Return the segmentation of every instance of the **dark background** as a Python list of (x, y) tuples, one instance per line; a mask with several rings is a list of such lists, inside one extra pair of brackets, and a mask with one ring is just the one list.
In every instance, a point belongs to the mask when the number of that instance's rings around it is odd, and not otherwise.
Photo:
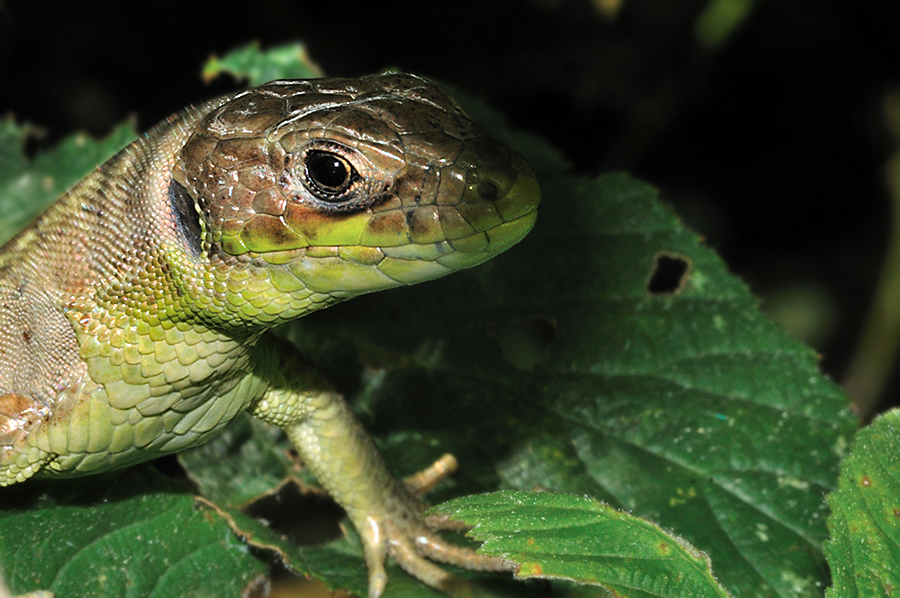
[[(804, 333), (822, 354), (825, 369), (839, 380), (856, 346), (884, 257), (891, 220), (883, 167), (896, 147), (883, 117), (885, 98), (900, 91), (900, 3), (888, 0), (878, 2), (753, 0), (750, 13), (720, 46), (704, 47), (694, 31), (709, 0), (625, 0), (613, 19), (588, 0), (505, 0), (355, 3), (258, 0), (248, 3), (166, 1), (61, 3), (0, 0), (0, 112), (40, 126), (44, 133), (28, 149), (35, 152), (77, 129), (103, 136), (117, 123), (133, 115), (143, 129), (183, 106), (239, 87), (225, 76), (207, 85), (198, 76), (204, 60), (255, 40), (267, 47), (295, 40), (304, 41), (314, 61), (331, 75), (359, 75), (393, 66), (438, 78), (486, 99), (516, 126), (543, 135), (566, 154), (576, 171), (587, 175), (623, 169), (660, 187), (663, 197), (713, 246), (764, 301), (764, 305), (791, 327), (808, 318), (814, 322)], [(898, 395), (896, 378), (884, 395)]]

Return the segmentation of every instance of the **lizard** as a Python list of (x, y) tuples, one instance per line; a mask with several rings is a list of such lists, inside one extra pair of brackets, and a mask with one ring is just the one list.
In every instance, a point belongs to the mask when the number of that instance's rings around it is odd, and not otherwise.
[(536, 177), (524, 158), (478, 128), (447, 93), (427, 79), (405, 73), (385, 73), (356, 79), (279, 80), (190, 107), (164, 120), (96, 169), (0, 249), (0, 487), (22, 482), (34, 476), (76, 476), (122, 468), (206, 442), (243, 411), (283, 429), (307, 467), (345, 512), (360, 534), (368, 571), (368, 598), (380, 598), (387, 583), (384, 562), (388, 555), (413, 576), (438, 589), (452, 591), (458, 580), (433, 561), (486, 571), (511, 570), (509, 562), (448, 543), (439, 534), (442, 523), (420, 518), (424, 509), (419, 497), (428, 480), (404, 482), (391, 475), (371, 440), (345, 401), (295, 348), (270, 332), (278, 325), (361, 294), (425, 281), (480, 264), (519, 242), (535, 224), (540, 192)]

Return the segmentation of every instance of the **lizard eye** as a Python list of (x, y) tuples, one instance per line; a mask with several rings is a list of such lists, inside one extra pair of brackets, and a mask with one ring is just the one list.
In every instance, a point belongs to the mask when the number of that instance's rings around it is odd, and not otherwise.
[(318, 199), (331, 203), (343, 202), (347, 200), (347, 194), (361, 178), (355, 169), (346, 158), (336, 153), (320, 150), (312, 150), (306, 153), (304, 164), (304, 178), (308, 188)]
[(383, 198), (393, 181), (392, 176), (386, 177), (360, 149), (331, 140), (317, 138), (308, 141), (296, 151), (287, 153), (285, 160), (285, 169), (280, 179), (282, 187), (292, 200), (324, 213), (348, 213), (364, 209)]

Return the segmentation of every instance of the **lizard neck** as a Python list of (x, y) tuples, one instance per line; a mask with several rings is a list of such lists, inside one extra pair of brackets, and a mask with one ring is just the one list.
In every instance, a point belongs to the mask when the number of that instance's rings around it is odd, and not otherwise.
[(340, 301), (343, 297), (311, 290), (290, 271), (287, 265), (265, 263), (258, 257), (231, 258), (227, 261), (188, 250), (171, 230), (154, 232), (150, 229), (137, 249), (122, 256), (114, 274), (93, 287), (90, 293), (77, 296), (71, 307), (85, 318), (103, 322), (106, 327), (116, 327), (116, 323), (154, 328), (191, 327), (199, 331), (210, 330), (250, 344), (266, 330)]
[(211, 108), (204, 105), (159, 125), (73, 189), (21, 243), (39, 243), (44, 231), (59, 231), (69, 246), (64, 262), (68, 264), (55, 281), (72, 318), (80, 321), (82, 326), (102, 329), (190, 327), (199, 331), (210, 330), (246, 342), (258, 337), (263, 331), (340, 300), (338, 296), (312, 291), (283, 264), (272, 264), (252, 255), (230, 256), (212, 250), (196, 207), (181, 183), (180, 151), (189, 137), (194, 122)]
[(225, 260), (204, 256), (199, 260), (177, 248), (170, 248), (166, 253), (174, 291), (175, 304), (167, 307), (166, 316), (175, 319), (188, 319), (215, 329), (242, 334), (256, 334), (340, 301), (340, 297), (313, 291), (292, 275), (284, 265), (266, 263), (259, 257), (230, 258)]

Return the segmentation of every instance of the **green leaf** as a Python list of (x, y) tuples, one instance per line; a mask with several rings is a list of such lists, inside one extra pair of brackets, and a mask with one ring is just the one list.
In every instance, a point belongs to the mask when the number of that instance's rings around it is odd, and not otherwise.
[(95, 141), (83, 134), (78, 134), (65, 139), (51, 151), (43, 153), (29, 163), (23, 155), (24, 143), (30, 133), (30, 127), (16, 124), (11, 118), (0, 120), (0, 215), (0, 244), (4, 243), (47, 208), (64, 192), (76, 183), (98, 165), (105, 161), (135, 138), (136, 134), (131, 126), (123, 125), (117, 128), (103, 141)]
[(849, 456), (842, 464), (838, 490), (827, 499), (833, 513), (827, 521), (831, 537), (825, 548), (833, 578), (833, 585), (826, 593), (827, 598), (846, 598), (884, 596), (893, 595), (900, 586), (900, 473), (900, 410), (893, 410), (878, 418), (869, 426), (859, 432)]
[(254, 87), (278, 79), (296, 79), (317, 78), (323, 76), (320, 68), (311, 61), (303, 44), (298, 42), (270, 49), (263, 53), (256, 42), (229, 53), (223, 58), (212, 57), (203, 68), (203, 76), (207, 81), (227, 72), (240, 80), (247, 80), (249, 86)]
[(254, 557), (231, 531), (225, 521), (197, 509), (192, 494), (153, 474), (151, 468), (136, 468), (120, 476), (97, 476), (80, 481), (55, 484), (34, 483), (3, 489), (0, 500), (0, 561), (13, 594), (48, 589), (57, 596), (104, 597), (238, 596), (258, 576), (266, 572), (266, 565)]
[(725, 597), (729, 594), (717, 583), (710, 570), (709, 559), (684, 541), (669, 535), (651, 522), (626, 514), (588, 497), (565, 494), (504, 491), (490, 494), (458, 498), (431, 510), (475, 527), (468, 534), (485, 544), (478, 552), (511, 560), (518, 564), (517, 577), (559, 578), (587, 584), (601, 585), (620, 597), (669, 597), (676, 598)]

